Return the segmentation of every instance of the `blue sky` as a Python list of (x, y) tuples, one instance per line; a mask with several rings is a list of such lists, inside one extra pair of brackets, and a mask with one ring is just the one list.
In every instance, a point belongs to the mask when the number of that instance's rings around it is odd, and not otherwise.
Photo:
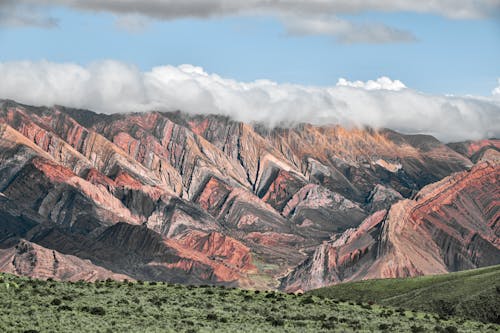
[(497, 17), (466, 19), (451, 19), (435, 13), (418, 13), (404, 12), (388, 13), (372, 12), (337, 16), (352, 22), (380, 22), (391, 27), (411, 32), (417, 40), (385, 43), (342, 43), (330, 35), (290, 35), (278, 18), (272, 15), (230, 15), (213, 18), (182, 18), (167, 20), (141, 18), (147, 22), (143, 28), (133, 32), (117, 25), (117, 13), (86, 11), (61, 6), (41, 8), (42, 13), (57, 20), (57, 25), (49, 28), (25, 25), (0, 27), (0, 61), (39, 60), (43, 59), (55, 62), (70, 62), (84, 65), (104, 59), (114, 59), (137, 66), (144, 71), (155, 66), (189, 64), (203, 67), (207, 72), (242, 81), (264, 79), (308, 85), (334, 85), (340, 77), (364, 81), (384, 76), (403, 81), (409, 87), (432, 94), (471, 94), (488, 96), (496, 86), (500, 73), (500, 25)]

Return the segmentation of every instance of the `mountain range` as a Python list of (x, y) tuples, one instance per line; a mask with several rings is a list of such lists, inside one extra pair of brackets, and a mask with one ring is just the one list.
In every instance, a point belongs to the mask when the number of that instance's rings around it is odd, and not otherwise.
[(444, 144), (430, 135), (405, 135), (389, 129), (353, 128), (299, 124), (295, 127), (271, 128), (261, 123), (248, 124), (217, 115), (193, 115), (177, 112), (122, 113), (109, 115), (59, 106), (37, 107), (20, 104), (10, 100), (0, 100), (0, 271), (39, 278), (94, 281), (108, 278), (194, 284), (217, 284), (247, 288), (304, 291), (342, 282), (374, 278), (406, 277), (443, 273), (500, 264), (500, 140), (494, 139)]

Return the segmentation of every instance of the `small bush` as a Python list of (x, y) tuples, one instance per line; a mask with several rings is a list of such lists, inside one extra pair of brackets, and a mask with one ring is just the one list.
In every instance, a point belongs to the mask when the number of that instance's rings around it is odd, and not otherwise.
[(267, 316), (266, 321), (270, 322), (272, 326), (276, 327), (280, 326), (284, 326), (285, 321), (281, 318), (273, 317), (268, 317)]
[(71, 307), (67, 305), (62, 305), (58, 307), (57, 310), (60, 311), (71, 311), (73, 310), (72, 307)]
[(420, 326), (412, 325), (410, 328), (411, 332), (414, 333), (420, 333), (425, 332), (425, 329), (424, 328)]
[(447, 326), (446, 328), (445, 326), (444, 332), (449, 333), (457, 333), (458, 331), (458, 329), (456, 327), (452, 326)]
[(99, 307), (92, 307), (89, 309), (89, 313), (93, 315), (95, 315), (104, 316), (106, 313), (104, 309), (105, 308)]
[(212, 321), (218, 320), (216, 319), (218, 318), (217, 315), (213, 313), (209, 313), (208, 315), (207, 313), (206, 319)]
[(61, 305), (62, 301), (60, 299), (56, 298), (52, 300), (50, 304), (56, 306), (57, 306)]
[(309, 304), (313, 304), (315, 303), (314, 299), (310, 296), (303, 298), (300, 302), (300, 304), (304, 305)]
[(361, 308), (369, 310), (373, 309), (371, 308), (373, 307), (369, 304), (363, 304), (362, 303)]
[(385, 330), (389, 329), (390, 325), (389, 325), (385, 323), (380, 323), (382, 324), (379, 324), (378, 328), (381, 330)]
[(335, 329), (336, 326), (334, 321), (327, 320), (329, 321), (324, 321), (322, 324), (321, 328), (324, 329), (329, 329), (327, 330)]

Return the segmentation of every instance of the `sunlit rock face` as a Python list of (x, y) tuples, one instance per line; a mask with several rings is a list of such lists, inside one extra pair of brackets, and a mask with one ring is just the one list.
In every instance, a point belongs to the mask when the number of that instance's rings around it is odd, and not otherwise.
[[(259, 288), (307, 289), (341, 281), (373, 277), (408, 276), (465, 269), (495, 263), (498, 257), (498, 168), (500, 143), (497, 139), (444, 145), (431, 136), (400, 134), (392, 131), (302, 124), (292, 128), (268, 128), (261, 124), (246, 124), (216, 115), (194, 116), (181, 113), (150, 112), (107, 115), (57, 106), (51, 108), (26, 106), (10, 101), (0, 101), (0, 246), (3, 258), (18, 258), (19, 267), (4, 265), (4, 270), (35, 276), (35, 271), (59, 279), (100, 279), (104, 277), (170, 281), (184, 283), (206, 283)], [(23, 262), (26, 257), (15, 251), (20, 242), (27, 244), (39, 260), (35, 266)], [(51, 251), (67, 262), (67, 271), (49, 270)], [(81, 259), (82, 273), (76, 269)], [(423, 249), (411, 246), (424, 244)]]

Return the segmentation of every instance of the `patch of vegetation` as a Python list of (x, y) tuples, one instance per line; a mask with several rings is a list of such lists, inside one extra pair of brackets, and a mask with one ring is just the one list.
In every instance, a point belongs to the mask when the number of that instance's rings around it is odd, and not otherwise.
[(118, 282), (109, 280), (94, 283), (45, 281), (0, 274), (0, 332), (215, 332), (435, 332), (497, 332), (500, 326), (467, 320), (451, 316), (446, 316), (383, 306), (363, 301), (349, 303), (325, 297), (318, 297), (313, 294), (299, 295), (276, 292), (255, 291), (205, 286), (188, 286), (159, 283), (126, 281)]
[[(376, 303), (382, 305), (397, 307), (399, 312), (407, 309), (430, 312), (438, 314), (441, 321), (450, 316), (457, 316), (489, 323), (500, 324), (500, 265), (478, 269), (441, 275), (399, 279), (384, 279), (370, 280), (341, 284), (311, 291), (307, 294), (334, 299), (340, 299), (355, 302), (367, 302), (371, 304)], [(452, 326), (443, 328), (443, 332), (448, 329), (453, 332)]]

